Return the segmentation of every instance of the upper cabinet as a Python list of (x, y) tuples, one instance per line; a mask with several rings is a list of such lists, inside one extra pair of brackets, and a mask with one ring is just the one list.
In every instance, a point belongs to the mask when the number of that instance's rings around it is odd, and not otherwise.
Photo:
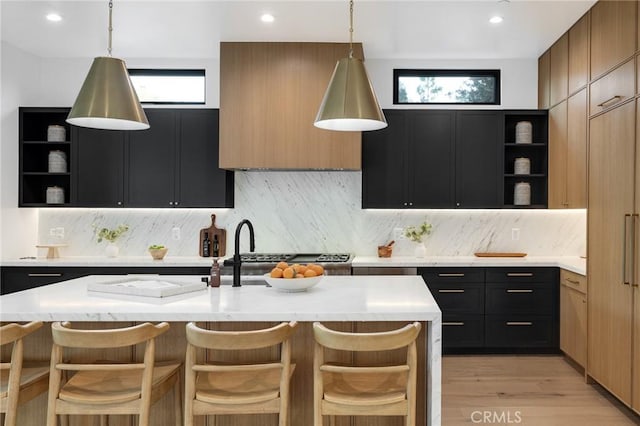
[(590, 60), (591, 64), (591, 80), (599, 77), (632, 56), (636, 50), (637, 37), (636, 33), (637, 15), (637, 3), (633, 1), (599, 1), (592, 8), (590, 13), (591, 17), (591, 42)]
[(550, 81), (550, 50), (547, 50), (544, 54), (539, 57), (538, 62), (538, 109), (548, 109), (550, 105), (549, 101)]
[(568, 47), (569, 38), (567, 32), (550, 48), (550, 98), (549, 102), (551, 107), (566, 99), (568, 91)]
[[(361, 168), (361, 132), (342, 132), (317, 129), (313, 124), (337, 61), (348, 55), (348, 43), (255, 42), (222, 42), (220, 46), (220, 150), (219, 167), (226, 169), (338, 169), (357, 170)], [(363, 58), (362, 45), (357, 43), (354, 47), (354, 57)]]
[(588, 11), (581, 19), (572, 26), (568, 33), (569, 42), (568, 45), (568, 94), (572, 94), (584, 87), (589, 82), (589, 19), (590, 15)]

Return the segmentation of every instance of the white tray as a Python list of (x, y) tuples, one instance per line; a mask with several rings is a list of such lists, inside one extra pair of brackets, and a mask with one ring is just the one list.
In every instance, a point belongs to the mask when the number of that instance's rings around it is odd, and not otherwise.
[(207, 284), (203, 282), (180, 282), (172, 280), (167, 280), (157, 276), (152, 278), (130, 277), (112, 281), (96, 283), (89, 283), (86, 288), (91, 291), (132, 295), (152, 297), (165, 297), (207, 289)]

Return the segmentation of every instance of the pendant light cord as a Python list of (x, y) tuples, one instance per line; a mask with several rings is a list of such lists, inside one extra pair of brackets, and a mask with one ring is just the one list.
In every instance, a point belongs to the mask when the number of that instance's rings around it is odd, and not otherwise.
[(112, 58), (112, 29), (113, 31), (112, 24), (112, 17), (113, 1), (111, 0), (109, 2), (109, 14), (108, 35), (108, 56)]
[(353, 7), (354, 3), (353, 0), (350, 0), (349, 4), (350, 8), (350, 17), (349, 38), (349, 59), (353, 59)]

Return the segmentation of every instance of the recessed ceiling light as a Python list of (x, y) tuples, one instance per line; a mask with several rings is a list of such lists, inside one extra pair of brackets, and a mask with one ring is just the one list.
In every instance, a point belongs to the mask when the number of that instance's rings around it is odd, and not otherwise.
[(493, 24), (497, 24), (503, 22), (503, 17), (497, 15), (492, 17), (489, 20), (489, 22)]
[(62, 20), (62, 16), (56, 13), (50, 13), (46, 15), (46, 19), (52, 22), (58, 22)]
[(274, 16), (268, 13), (264, 13), (260, 18), (262, 22), (269, 23), (274, 22), (275, 19)]

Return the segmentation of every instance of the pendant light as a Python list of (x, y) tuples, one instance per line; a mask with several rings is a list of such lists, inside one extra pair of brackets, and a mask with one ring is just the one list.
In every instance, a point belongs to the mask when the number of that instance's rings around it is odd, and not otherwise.
[(350, 0), (349, 54), (347, 58), (340, 59), (337, 63), (314, 123), (316, 127), (329, 130), (344, 131), (365, 131), (381, 129), (387, 127), (387, 122), (379, 105), (362, 60), (353, 57), (353, 0)]
[(77, 126), (113, 130), (144, 130), (150, 127), (146, 116), (130, 80), (124, 60), (111, 57), (112, 45), (112, 16), (113, 2), (109, 0), (108, 57), (99, 57), (95, 58), (73, 106), (67, 118), (67, 122)]

